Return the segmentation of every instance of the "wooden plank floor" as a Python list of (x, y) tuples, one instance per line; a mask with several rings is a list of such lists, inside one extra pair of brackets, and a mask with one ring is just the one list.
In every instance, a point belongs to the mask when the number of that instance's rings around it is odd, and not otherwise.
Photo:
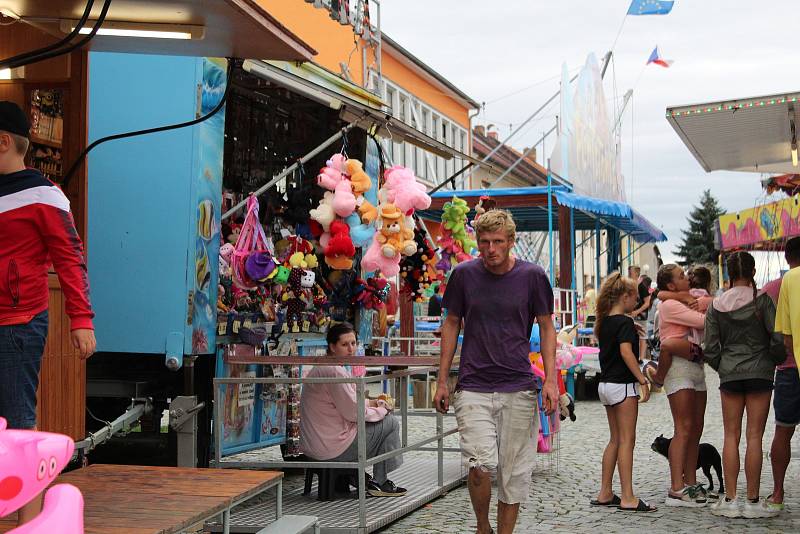
[[(98, 464), (62, 475), (56, 482), (71, 483), (79, 488), (84, 497), (84, 521), (86, 534), (149, 534), (178, 532), (224, 510), (234, 502), (239, 502), (257, 494), (283, 476), (282, 472), (111, 465)], [(16, 517), (0, 518), (0, 534), (14, 528)]]

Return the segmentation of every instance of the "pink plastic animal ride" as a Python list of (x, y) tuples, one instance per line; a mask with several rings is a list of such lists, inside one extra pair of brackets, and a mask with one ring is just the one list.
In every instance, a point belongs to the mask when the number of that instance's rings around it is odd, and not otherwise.
[[(69, 437), (59, 434), (22, 430), (9, 430), (5, 418), (0, 418), (0, 518), (10, 514), (29, 502), (46, 488), (66, 466), (72, 457), (74, 443)], [(46, 492), (42, 511), (35, 519), (9, 532), (9, 534), (40, 534), (57, 532), (65, 534), (83, 534), (83, 499), (79, 490), (70, 484), (58, 484)]]

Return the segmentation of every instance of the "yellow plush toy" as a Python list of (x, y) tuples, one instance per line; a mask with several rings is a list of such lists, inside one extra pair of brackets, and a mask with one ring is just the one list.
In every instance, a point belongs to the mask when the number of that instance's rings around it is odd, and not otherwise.
[(381, 245), (381, 251), (384, 256), (388, 258), (393, 258), (400, 254), (408, 256), (413, 255), (417, 249), (416, 243), (413, 239), (413, 231), (405, 226), (405, 217), (394, 204), (388, 203), (380, 206), (381, 229), (375, 236), (377, 241)]
[(355, 196), (357, 209), (363, 223), (370, 224), (377, 218), (378, 214), (376, 207), (369, 202), (363, 195), (367, 191), (371, 188), (372, 184), (370, 177), (363, 169), (362, 163), (358, 160), (352, 159), (348, 159), (346, 163), (346, 172), (350, 177), (352, 189)]

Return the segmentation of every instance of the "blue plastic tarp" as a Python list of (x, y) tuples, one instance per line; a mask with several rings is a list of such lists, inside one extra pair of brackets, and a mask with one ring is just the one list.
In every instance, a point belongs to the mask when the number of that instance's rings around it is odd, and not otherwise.
[[(538, 186), (534, 187), (451, 191), (442, 190), (432, 194), (433, 198), (448, 199), (455, 195), (461, 198), (471, 198), (485, 196), (493, 198), (538, 195), (546, 196), (551, 190), (557, 203), (574, 210), (574, 226), (576, 230), (594, 230), (598, 225), (602, 228), (611, 228), (631, 236), (637, 243), (662, 242), (668, 240), (664, 233), (626, 203), (590, 197), (574, 193), (564, 186)], [(547, 206), (538, 205), (534, 206), (520, 204), (519, 206), (503, 207), (511, 212), (517, 225), (517, 231), (549, 231)], [(429, 209), (418, 212), (421, 217), (431, 220), (440, 221), (442, 210)], [(553, 229), (558, 230), (558, 213), (554, 202), (554, 208), (550, 214)], [(475, 215), (472, 211), (470, 218)]]

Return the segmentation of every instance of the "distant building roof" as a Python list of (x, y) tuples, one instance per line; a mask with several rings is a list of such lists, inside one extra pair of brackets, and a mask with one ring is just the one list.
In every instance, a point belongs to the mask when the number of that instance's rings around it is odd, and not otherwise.
[[(508, 174), (531, 185), (545, 185), (547, 181), (547, 170), (529, 157), (526, 157)], [(487, 134), (482, 126), (477, 126), (472, 130), (473, 142), (473, 156), (482, 159), (498, 146), (501, 145), (494, 132)], [(503, 145), (488, 161), (497, 167), (503, 172), (510, 167), (523, 155), (508, 145)]]
[(411, 62), (448, 89), (456, 96), (468, 104), (472, 109), (480, 109), (480, 104), (476, 101), (467, 95), (452, 83), (440, 74), (402, 46), (384, 33), (381, 36), (382, 44), (388, 45), (407, 58)]

